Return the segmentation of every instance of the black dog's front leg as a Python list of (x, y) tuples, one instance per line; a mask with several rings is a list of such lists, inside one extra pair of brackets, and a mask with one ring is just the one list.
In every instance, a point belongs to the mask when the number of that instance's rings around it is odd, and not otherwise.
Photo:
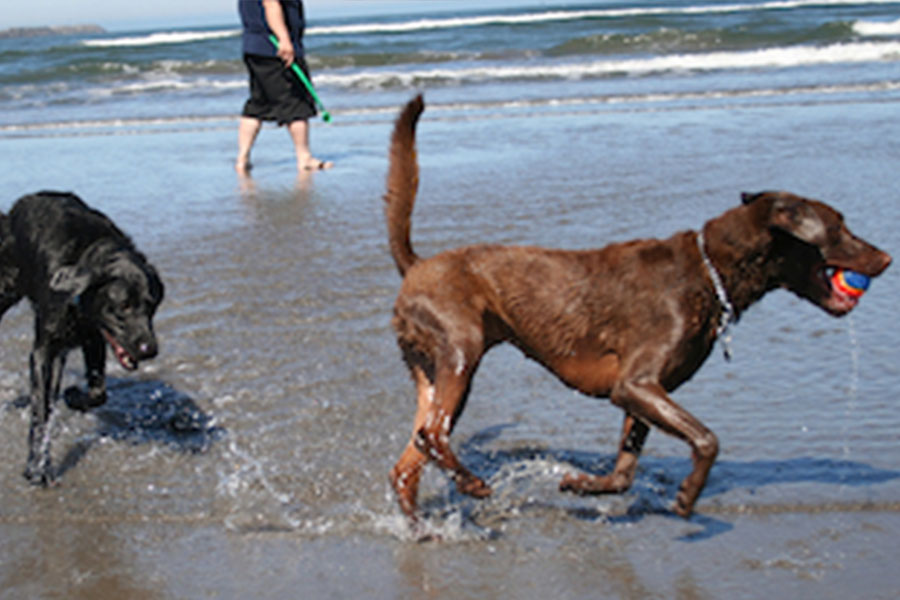
[(54, 478), (51, 467), (50, 448), (50, 419), (53, 408), (54, 401), (58, 394), (65, 357), (64, 352), (52, 350), (45, 345), (34, 347), (30, 358), (31, 376), (31, 421), (29, 435), (29, 455), (24, 475), (32, 484), (46, 486), (51, 484)]
[(87, 393), (74, 386), (67, 388), (64, 395), (67, 406), (73, 410), (86, 411), (103, 405), (107, 399), (105, 380), (105, 365), (106, 355), (105, 342), (98, 330), (85, 335), (85, 340), (82, 346), (85, 366), (87, 385)]

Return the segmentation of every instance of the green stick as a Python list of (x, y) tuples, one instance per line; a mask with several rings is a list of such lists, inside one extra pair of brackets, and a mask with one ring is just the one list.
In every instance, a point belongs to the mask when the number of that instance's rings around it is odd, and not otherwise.
[[(291, 64), (291, 68), (309, 92), (315, 103), (322, 114), (323, 121), (327, 123), (331, 121), (331, 115), (325, 108), (312, 84), (306, 75), (296, 62)], [(273, 35), (269, 35), (270, 42), (278, 49), (279, 45), (277, 38)]]

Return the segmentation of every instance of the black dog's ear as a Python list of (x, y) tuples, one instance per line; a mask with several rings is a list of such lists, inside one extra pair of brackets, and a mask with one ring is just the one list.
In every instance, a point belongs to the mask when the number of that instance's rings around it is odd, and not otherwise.
[(770, 216), (770, 225), (775, 228), (780, 229), (803, 241), (817, 246), (823, 244), (827, 234), (825, 225), (810, 203), (799, 197), (788, 195), (781, 195), (773, 204)]
[(163, 300), (165, 292), (165, 287), (155, 268), (147, 262), (147, 266), (149, 273), (149, 279), (151, 298), (152, 296), (157, 306)]
[(79, 266), (67, 265), (59, 268), (52, 274), (49, 284), (50, 289), (56, 292), (66, 294), (71, 298), (75, 298), (84, 292), (90, 285), (92, 278), (92, 274), (87, 270)]

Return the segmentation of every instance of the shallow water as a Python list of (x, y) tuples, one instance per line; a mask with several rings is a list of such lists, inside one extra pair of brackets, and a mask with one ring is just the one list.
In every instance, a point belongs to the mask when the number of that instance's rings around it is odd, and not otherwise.
[[(697, 227), (737, 203), (741, 191), (781, 188), (829, 201), (844, 212), (852, 229), (897, 256), (898, 83), (896, 2), (860, 1), (708, 4), (678, 0), (656, 7), (597, 2), (597, 7), (499, 10), (446, 14), (382, 19), (315, 23), (307, 35), (315, 80), (336, 121), (312, 128), (316, 153), (337, 163), (335, 170), (297, 181), (286, 133), (266, 128), (255, 152), (255, 184), (242, 186), (232, 175), (236, 121), (246, 85), (233, 28), (111, 33), (92, 41), (70, 36), (0, 43), (1, 211), (22, 194), (43, 188), (72, 189), (117, 220), (160, 269), (168, 289), (157, 319), (162, 354), (133, 375), (110, 363), (110, 402), (87, 416), (59, 409), (54, 450), (62, 485), (49, 491), (24, 485), (30, 309), (21, 304), (0, 322), (0, 445), (7, 459), (0, 470), (0, 597), (259, 598), (311, 597), (578, 598), (857, 597), (863, 580), (868, 598), (900, 597), (895, 548), (900, 522), (899, 416), (893, 404), (898, 385), (895, 266), (877, 280), (850, 319), (836, 320), (783, 291), (770, 294), (734, 327), (734, 361), (725, 363), (719, 348), (675, 397), (718, 433), (723, 448), (694, 517), (686, 523), (666, 511), (690, 465), (688, 447), (657, 432), (650, 436), (634, 490), (620, 497), (578, 498), (556, 492), (560, 476), (574, 468), (602, 473), (613, 460), (622, 415), (605, 402), (579, 397), (511, 348), (497, 348), (486, 358), (453, 441), (462, 460), (495, 488), (484, 502), (458, 496), (444, 475), (428, 469), (420, 500), (443, 543), (414, 544), (389, 491), (386, 474), (408, 439), (414, 394), (389, 328), (390, 310), (399, 282), (386, 247), (380, 207), (390, 122), (401, 103), (422, 87), (429, 106), (420, 129), (421, 192), (412, 235), (421, 255), (477, 241), (583, 248)], [(71, 354), (65, 384), (82, 384), (80, 356)]]
[[(17, 139), (1, 187), (6, 209), (17, 195), (40, 188), (72, 188), (130, 232), (162, 274), (168, 289), (156, 321), (162, 353), (133, 376), (110, 364), (110, 402), (90, 415), (59, 409), (53, 453), (63, 484), (51, 490), (30, 489), (19, 476), (25, 460), (27, 372), (32, 315), (24, 303), (3, 317), (0, 353), (0, 444), (7, 459), (0, 470), (3, 597), (272, 597), (306, 596), (577, 598), (592, 596), (709, 598), (772, 594), (804, 598), (853, 596), (859, 579), (870, 581), (871, 598), (896, 597), (900, 582), (891, 558), (900, 520), (900, 471), (896, 305), (900, 284), (893, 268), (877, 280), (850, 319), (836, 320), (785, 292), (771, 293), (734, 327), (734, 360), (726, 364), (719, 349), (675, 396), (719, 435), (723, 449), (692, 520), (685, 522), (666, 512), (679, 482), (690, 468), (688, 447), (657, 432), (651, 434), (634, 489), (622, 497), (578, 498), (556, 492), (561, 474), (575, 468), (602, 473), (613, 460), (622, 415), (605, 402), (581, 398), (509, 347), (487, 355), (453, 440), (461, 460), (491, 483), (495, 494), (484, 502), (458, 496), (445, 476), (429, 468), (420, 499), (443, 543), (413, 544), (388, 488), (387, 472), (407, 440), (414, 407), (413, 390), (390, 331), (389, 315), (399, 281), (388, 255), (380, 210), (390, 118), (313, 127), (315, 149), (339, 166), (297, 181), (285, 132), (266, 128), (260, 140), (254, 185), (240, 185), (231, 172), (235, 122), (184, 131), (148, 131), (127, 136), (71, 135)], [(604, 106), (542, 113), (500, 109), (487, 115), (426, 112), (419, 135), (422, 183), (412, 232), (421, 255), (477, 241), (583, 248), (693, 228), (737, 203), (739, 191), (783, 188), (830, 202), (844, 212), (852, 230), (897, 256), (896, 162), (900, 135), (895, 102), (836, 103), (612, 109)], [(82, 384), (80, 356), (71, 353), (64, 384)]]

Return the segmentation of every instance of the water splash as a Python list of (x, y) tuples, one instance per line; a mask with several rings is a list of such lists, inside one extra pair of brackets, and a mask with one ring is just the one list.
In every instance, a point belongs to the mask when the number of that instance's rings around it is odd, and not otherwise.
[(266, 475), (262, 461), (253, 456), (249, 452), (245, 451), (238, 446), (236, 440), (230, 439), (228, 449), (231, 454), (243, 463), (235, 466), (235, 470), (220, 482), (220, 489), (224, 489), (232, 496), (236, 496), (240, 491), (249, 487), (249, 481), (257, 481), (274, 498), (283, 504), (290, 500), (290, 496), (277, 490)]
[(850, 367), (849, 380), (847, 394), (848, 400), (845, 407), (845, 417), (842, 429), (843, 438), (845, 441), (843, 449), (843, 455), (847, 458), (850, 454), (848, 431), (849, 424), (852, 422), (852, 416), (856, 411), (858, 404), (859, 372), (859, 344), (855, 324), (852, 315), (847, 315), (846, 319), (848, 339), (849, 339)]
[(291, 500), (290, 494), (279, 490), (268, 475), (262, 459), (258, 458), (249, 450), (245, 450), (238, 445), (237, 440), (230, 438), (227, 451), (229, 472), (220, 472), (220, 479), (217, 489), (217, 494), (230, 499), (228, 516), (224, 520), (226, 528), (233, 531), (294, 530), (301, 526), (301, 522), (287, 515), (287, 507)]

